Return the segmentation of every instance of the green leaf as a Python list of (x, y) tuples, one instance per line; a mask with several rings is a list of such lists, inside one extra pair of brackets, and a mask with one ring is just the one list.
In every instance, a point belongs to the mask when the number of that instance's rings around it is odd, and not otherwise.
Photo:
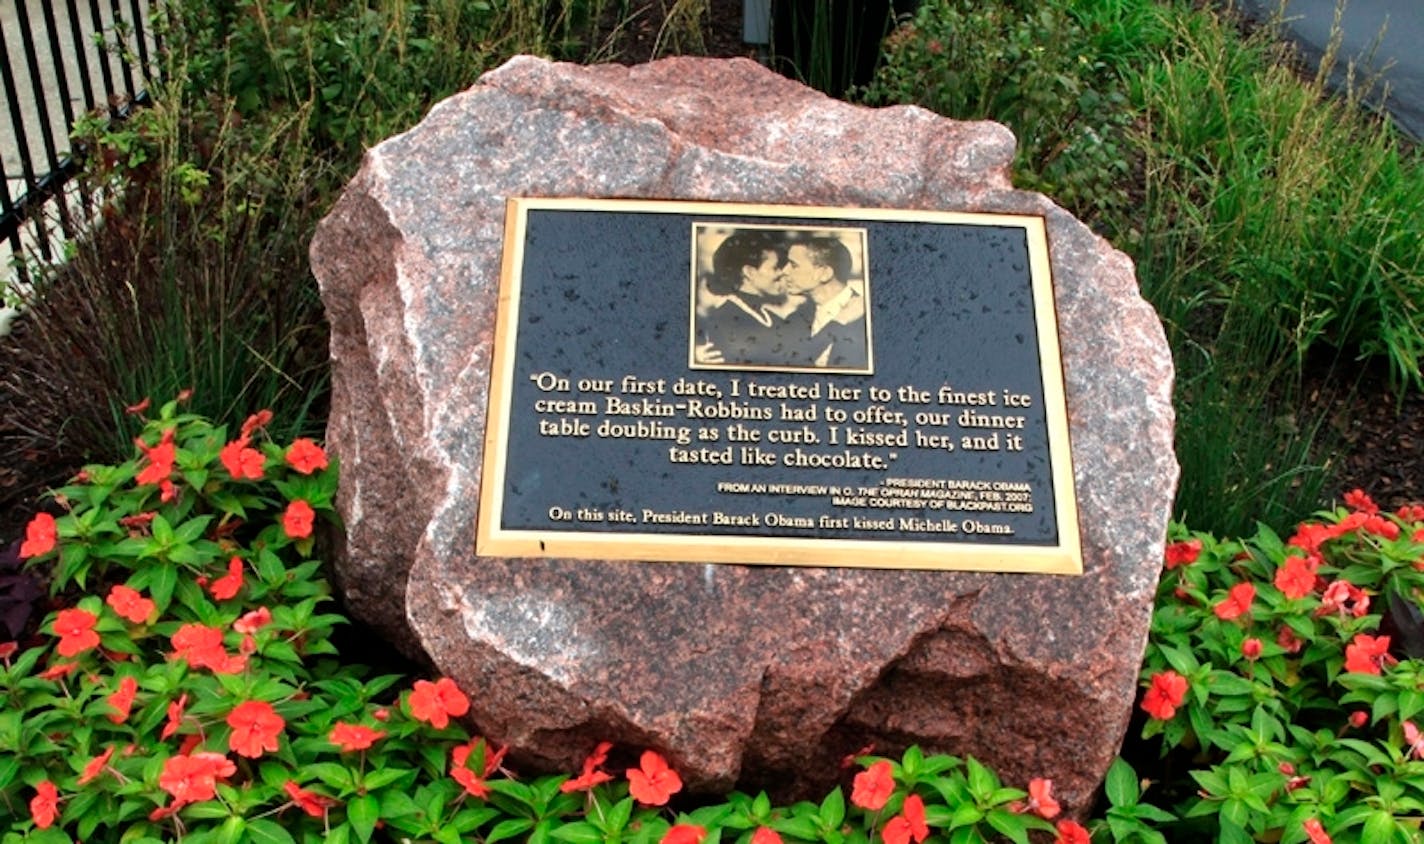
[(1371, 813), (1365, 822), (1361, 832), (1361, 844), (1391, 844), (1396, 826), (1394, 818), (1390, 812), (1382, 810), (1378, 810)]
[[(252, 837), (252, 844), (296, 844), (295, 838), (279, 824), (264, 817), (259, 817), (248, 821), (248, 837)], [(335, 827), (326, 840), (326, 844), (337, 844), (337, 832), (342, 838), (346, 838), (346, 827)]]
[(485, 844), (494, 844), (499, 841), (515, 837), (534, 827), (534, 822), (526, 817), (516, 819), (509, 819), (496, 824), (485, 839)]
[(1106, 793), (1112, 806), (1123, 807), (1136, 805), (1140, 798), (1140, 786), (1136, 773), (1130, 764), (1118, 756), (1110, 766), (1106, 779)]
[(1013, 813), (1001, 810), (991, 810), (986, 817), (988, 824), (1001, 834), (1009, 838), (1018, 844), (1028, 844), (1028, 827), (1031, 816)]
[(170, 602), (178, 580), (177, 566), (166, 563), (152, 565), (149, 569), (151, 573), (149, 582), (150, 596), (160, 612), (166, 610)]
[(370, 840), (380, 813), (380, 802), (374, 795), (366, 794), (351, 800), (347, 806), (347, 813), (349, 822), (359, 841), (364, 844)]
[[(822, 802), (819, 809), (819, 815), (823, 823), (830, 828), (839, 828), (845, 819), (845, 804), (842, 789), (838, 786), (830, 792)], [(765, 810), (758, 815), (766, 815)]]
[(602, 841), (603, 835), (598, 829), (588, 822), (580, 821), (562, 825), (552, 830), (551, 837), (558, 840), (571, 842), (571, 844), (597, 844)]

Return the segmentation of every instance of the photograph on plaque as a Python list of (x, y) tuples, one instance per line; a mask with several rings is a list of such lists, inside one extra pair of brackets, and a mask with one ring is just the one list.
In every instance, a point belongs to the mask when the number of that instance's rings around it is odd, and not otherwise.
[(517, 198), (509, 200), (492, 361), (475, 551), (483, 557), (904, 568), (1080, 575), (1082, 558), (1046, 225), (1040, 216), (643, 200)]
[(726, 369), (837, 372), (851, 374), (873, 374), (865, 228), (738, 226), (697, 222), (692, 226), (692, 323), (689, 358), (693, 369)]

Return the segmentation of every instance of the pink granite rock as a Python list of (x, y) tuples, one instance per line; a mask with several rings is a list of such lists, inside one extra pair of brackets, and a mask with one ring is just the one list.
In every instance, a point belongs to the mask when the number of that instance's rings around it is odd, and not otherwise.
[[(1085, 810), (1121, 740), (1132, 706), (1177, 471), (1172, 449), (1171, 361), (1159, 321), (1138, 293), (1131, 261), (1045, 197), (1012, 189), (1008, 175), (1015, 139), (998, 124), (952, 122), (912, 106), (870, 110), (832, 100), (744, 60), (669, 59), (638, 67), (581, 67), (518, 57), (435, 108), (418, 127), (375, 147), (311, 245), (313, 264), (332, 325), (333, 396), (328, 445), (343, 461), (339, 505), (348, 532), (337, 561), (339, 582), (355, 613), (412, 652), (421, 652), (471, 694), (473, 723), (527, 766), (571, 771), (598, 739), (661, 749), (694, 790), (768, 785), (784, 796), (823, 788), (838, 775), (837, 761), (869, 743), (888, 753), (910, 745), (980, 758), (1021, 788), (1030, 777), (1050, 777), (1069, 811)], [(669, 198), (1041, 214), (1048, 222), (1085, 561), (1082, 577), (883, 570), (475, 558), (472, 549), (507, 195)]]

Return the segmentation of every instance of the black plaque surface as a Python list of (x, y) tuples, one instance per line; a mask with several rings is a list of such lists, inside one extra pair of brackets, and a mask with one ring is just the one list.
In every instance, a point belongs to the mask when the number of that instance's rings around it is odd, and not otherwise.
[[(479, 555), (930, 568), (1079, 573), (1081, 564), (1058, 344), (1043, 220), (1038, 217), (636, 201), (511, 199), (493, 370), (477, 546)], [(747, 246), (756, 258), (736, 277), (716, 257)], [(721, 331), (729, 316), (741, 318), (743, 333)], [(750, 292), (748, 277), (774, 291), (767, 297)]]

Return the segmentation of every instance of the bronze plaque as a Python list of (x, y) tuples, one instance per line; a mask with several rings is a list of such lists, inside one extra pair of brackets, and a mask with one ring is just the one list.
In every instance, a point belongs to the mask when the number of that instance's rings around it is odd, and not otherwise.
[(1082, 569), (1064, 393), (1044, 220), (1030, 216), (633, 200), (511, 199), (508, 212), (476, 548), (478, 555), (913, 568), (1076, 574)]

